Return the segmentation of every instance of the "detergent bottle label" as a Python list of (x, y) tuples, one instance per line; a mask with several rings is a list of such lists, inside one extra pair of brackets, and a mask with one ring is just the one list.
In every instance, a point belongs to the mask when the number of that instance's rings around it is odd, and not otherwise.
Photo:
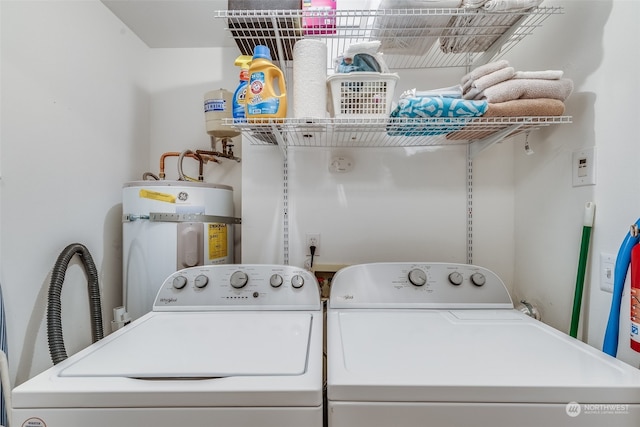
[(250, 76), (247, 104), (246, 102), (248, 116), (266, 115), (277, 115), (280, 109), (280, 99), (277, 97), (270, 96), (269, 90), (265, 90), (266, 86), (265, 73), (261, 71), (254, 71)]
[(246, 81), (238, 87), (234, 95), (233, 104), (233, 109), (232, 111), (234, 119), (243, 119), (246, 117), (245, 112), (245, 102), (247, 91), (247, 87), (248, 85)]
[(248, 104), (247, 109), (248, 115), (273, 114), (277, 114), (280, 104), (279, 99), (273, 98), (254, 104)]

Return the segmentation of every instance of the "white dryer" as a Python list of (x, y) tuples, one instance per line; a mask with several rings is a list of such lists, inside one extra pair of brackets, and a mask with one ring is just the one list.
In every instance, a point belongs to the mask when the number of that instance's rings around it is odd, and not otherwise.
[(168, 277), (160, 288), (151, 312), (17, 387), (13, 391), (13, 425), (33, 427), (138, 427), (215, 426), (236, 427), (321, 427), (323, 423), (323, 318), (318, 285), (314, 276), (305, 270), (289, 266), (267, 265), (210, 265), (181, 270)]
[(519, 426), (588, 427), (636, 427), (640, 425), (640, 371), (514, 309), (511, 298), (500, 278), (487, 269), (471, 265), (440, 263), (378, 263), (346, 267), (334, 276), (327, 315), (327, 394), (329, 427), (458, 427), (468, 425), (479, 427)]

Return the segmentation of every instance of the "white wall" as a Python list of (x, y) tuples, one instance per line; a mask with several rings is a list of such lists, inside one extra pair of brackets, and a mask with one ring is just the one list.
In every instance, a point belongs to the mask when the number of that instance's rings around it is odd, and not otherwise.
[[(150, 93), (150, 171), (157, 175), (159, 171), (159, 162), (163, 153), (187, 150), (222, 150), (222, 142), (216, 139), (214, 147), (206, 131), (203, 100), (206, 92), (223, 88), (233, 93), (238, 83), (239, 69), (233, 65), (237, 54), (235, 49), (185, 49), (150, 49), (149, 54), (148, 82)], [(234, 206), (236, 217), (242, 214), (242, 172), (244, 163), (228, 159), (220, 159), (220, 163), (206, 163), (204, 169), (204, 182), (231, 186), (234, 190)], [(176, 157), (167, 157), (165, 164), (166, 180), (175, 180), (179, 178)], [(188, 177), (198, 177), (198, 163), (194, 160), (186, 159), (183, 163), (183, 171)], [(234, 226), (235, 251), (234, 262), (241, 262), (240, 246), (242, 227)], [(233, 151), (237, 157), (243, 158), (241, 137), (236, 137), (231, 140), (234, 145)]]
[[(640, 30), (635, 20), (640, 14), (640, 4), (635, 1), (614, 2), (610, 19), (605, 28), (603, 58), (599, 75), (587, 81), (596, 95), (594, 128), (597, 142), (598, 180), (595, 195), (599, 208), (596, 222), (593, 254), (598, 257), (600, 252), (617, 254), (630, 225), (636, 222), (640, 216), (640, 170), (637, 159), (638, 144), (637, 125), (640, 121), (640, 112), (632, 108), (640, 91), (640, 74), (629, 65), (627, 53), (640, 51)], [(598, 262), (592, 262), (590, 290), (590, 313), (588, 337), (590, 343), (601, 346), (610, 304), (610, 295), (599, 290)], [(630, 351), (628, 341), (630, 300), (628, 280), (623, 296), (618, 356), (637, 367), (640, 363), (640, 354)], [(621, 39), (629, 42), (623, 44), (623, 49), (613, 50), (611, 46), (618, 46)]]
[[(566, 114), (573, 116), (573, 123), (535, 132), (529, 136), (534, 155), (527, 155), (523, 149), (515, 150), (516, 184), (515, 217), (520, 227), (516, 227), (516, 293), (539, 306), (544, 321), (568, 333), (575, 285), (585, 203), (593, 200), (594, 186), (572, 187), (571, 163), (573, 151), (597, 145), (594, 134), (594, 97), (593, 90), (585, 85), (585, 80), (596, 71), (602, 59), (602, 35), (611, 5), (611, 1), (591, 1), (588, 7), (570, 2), (545, 2), (549, 5), (561, 5), (565, 7), (564, 15), (550, 17), (545, 23), (544, 29), (522, 43), (522, 49), (509, 58), (517, 69), (561, 69), (574, 83), (574, 91), (566, 102)], [(529, 55), (533, 49), (544, 51), (544, 55)], [(566, 28), (574, 29), (567, 33)]]
[[(121, 187), (123, 182), (136, 178), (149, 168), (149, 95), (146, 82), (148, 48), (100, 3), (95, 1), (1, 1), (2, 108), (1, 151), (2, 188), (1, 239), (2, 266), (1, 277), (7, 313), (10, 369), (16, 385), (51, 365), (45, 330), (46, 302), (51, 270), (60, 252), (70, 243), (82, 243), (89, 249), (99, 272), (106, 332), (109, 328), (111, 309), (121, 303)], [(63, 290), (63, 320), (67, 352), (71, 354), (91, 342), (85, 274), (77, 258), (69, 267)]]
[[(640, 202), (637, 196), (640, 182), (636, 158), (637, 142), (635, 127), (640, 115), (633, 107), (640, 83), (637, 71), (630, 64), (630, 55), (640, 49), (640, 35), (635, 20), (640, 14), (640, 4), (635, 1), (584, 1), (549, 1), (544, 4), (565, 6), (565, 15), (547, 21), (543, 29), (525, 41), (512, 61), (519, 69), (563, 69), (566, 77), (574, 79), (575, 91), (567, 101), (567, 115), (573, 116), (573, 124), (546, 129), (531, 135), (531, 145), (536, 154), (528, 156), (520, 148), (515, 154), (516, 180), (515, 186), (516, 254), (515, 294), (539, 305), (544, 321), (565, 332), (569, 332), (585, 204), (590, 201), (595, 202), (596, 208), (582, 310), (582, 337), (594, 346), (601, 349), (612, 296), (599, 288), (600, 252), (616, 254), (631, 224), (638, 219)], [(597, 186), (572, 187), (571, 172), (571, 152), (595, 146)], [(622, 306), (619, 357), (636, 367), (640, 361), (639, 355), (628, 349), (629, 305), (627, 288)], [(545, 54), (533, 56), (527, 53), (535, 50)]]
[[(313, 265), (340, 265), (385, 261), (422, 261), (467, 262), (467, 156), (466, 145), (443, 147), (385, 148), (288, 148), (289, 264), (304, 266), (309, 259), (305, 239), (306, 233), (320, 233), (321, 247)], [(513, 272), (513, 173), (511, 144), (501, 144), (478, 156), (474, 162), (474, 206), (473, 260), (495, 271), (511, 287)], [(277, 147), (245, 146), (245, 169), (243, 173), (243, 261), (248, 262), (283, 262), (282, 166), (284, 157)], [(456, 85), (464, 73), (464, 68), (428, 71), (398, 70), (400, 80), (396, 95), (409, 88), (428, 89)], [(331, 173), (328, 168), (331, 158), (338, 155), (351, 157), (355, 165), (353, 171), (345, 173)]]

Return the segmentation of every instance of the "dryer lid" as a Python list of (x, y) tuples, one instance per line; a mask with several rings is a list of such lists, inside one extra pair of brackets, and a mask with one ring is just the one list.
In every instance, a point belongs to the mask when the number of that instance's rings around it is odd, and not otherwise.
[(303, 374), (306, 370), (312, 318), (311, 313), (297, 312), (187, 312), (183, 313), (151, 313), (128, 326), (114, 339), (105, 339), (105, 345), (95, 345), (95, 350), (61, 370), (60, 377), (120, 377), (154, 379), (186, 378), (191, 379), (248, 376), (293, 376)]
[(336, 310), (329, 313), (327, 327), (329, 356), (328, 395), (330, 400), (423, 402), (427, 401), (472, 402), (553, 402), (565, 404), (570, 401), (587, 402), (640, 403), (640, 371), (515, 310)]

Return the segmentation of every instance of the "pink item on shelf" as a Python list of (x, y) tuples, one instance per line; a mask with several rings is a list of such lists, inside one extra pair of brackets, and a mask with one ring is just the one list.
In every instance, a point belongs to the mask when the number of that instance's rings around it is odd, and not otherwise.
[(305, 35), (336, 34), (336, 18), (335, 14), (336, 6), (336, 0), (302, 0), (302, 8), (303, 12), (302, 17), (302, 24)]

